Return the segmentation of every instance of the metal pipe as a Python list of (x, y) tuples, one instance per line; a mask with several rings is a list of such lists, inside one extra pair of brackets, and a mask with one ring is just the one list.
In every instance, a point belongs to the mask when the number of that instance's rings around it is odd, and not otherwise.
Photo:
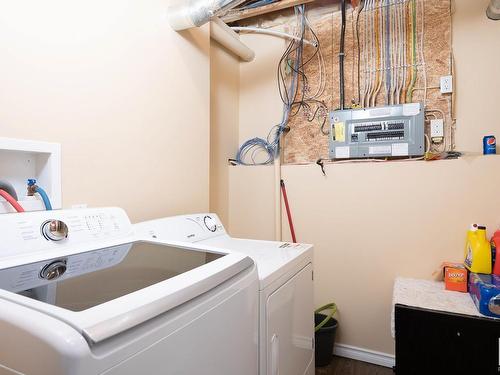
[(240, 40), (238, 34), (234, 31), (221, 20), (217, 17), (215, 17), (211, 20), (210, 27), (210, 34), (211, 38), (215, 40), (245, 61), (248, 62), (252, 61), (255, 57), (255, 52), (243, 43)]
[(231, 27), (231, 29), (235, 31), (248, 32), (252, 32), (271, 35), (295, 40), (300, 41), (302, 40), (305, 44), (308, 44), (317, 47), (317, 42), (311, 41), (304, 39), (303, 40), (299, 37), (294, 35), (283, 32), (263, 28), (255, 27)]
[(500, 0), (491, 0), (491, 1), (487, 9), (486, 13), (488, 17), (489, 18), (493, 20), (500, 20)]

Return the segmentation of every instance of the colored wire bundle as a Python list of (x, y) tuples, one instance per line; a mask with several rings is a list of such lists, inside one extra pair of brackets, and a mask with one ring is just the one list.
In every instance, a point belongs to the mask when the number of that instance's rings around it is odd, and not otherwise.
[[(362, 72), (363, 79), (359, 78), (359, 102), (364, 107), (372, 107), (377, 105), (379, 95), (382, 90), (385, 95), (385, 101), (387, 105), (412, 102), (415, 89), (424, 89), (424, 106), (427, 98), (427, 78), (425, 66), (424, 45), (424, 33), (425, 29), (424, 18), (424, 0), (367, 0), (363, 8), (363, 26), (362, 41), (357, 49), (363, 58), (363, 64), (358, 63), (358, 70)], [(416, 88), (419, 66), (422, 66), (424, 88)], [(358, 15), (356, 28), (359, 39), (359, 13)], [(419, 16), (421, 22), (420, 31), (418, 24)], [(420, 1), (420, 8), (416, 2)]]

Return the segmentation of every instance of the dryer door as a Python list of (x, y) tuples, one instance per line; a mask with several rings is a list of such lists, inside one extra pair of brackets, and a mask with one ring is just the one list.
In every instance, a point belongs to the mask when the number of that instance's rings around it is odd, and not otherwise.
[(266, 309), (267, 327), (266, 331), (267, 363), (267, 375), (303, 375), (310, 367), (314, 359), (314, 318), (313, 295), (312, 264), (309, 264), (268, 297)]

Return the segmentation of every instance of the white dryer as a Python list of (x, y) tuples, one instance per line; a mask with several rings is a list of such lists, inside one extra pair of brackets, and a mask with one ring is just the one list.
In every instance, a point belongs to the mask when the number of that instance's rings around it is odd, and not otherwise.
[(226, 251), (248, 255), (256, 262), (260, 281), (259, 302), (259, 374), (264, 375), (314, 375), (314, 323), (313, 278), (313, 245), (232, 238), (226, 232), (216, 214), (197, 214), (171, 217), (134, 224), (137, 235), (147, 239), (177, 244), (195, 244), (209, 251)]
[(115, 208), (66, 210), (1, 215), (0, 221), (0, 374), (57, 375), (107, 375), (168, 374), (255, 375), (258, 371), (258, 279), (255, 265), (250, 257), (222, 250), (210, 251), (194, 244), (167, 245), (154, 240), (137, 240), (125, 211)]

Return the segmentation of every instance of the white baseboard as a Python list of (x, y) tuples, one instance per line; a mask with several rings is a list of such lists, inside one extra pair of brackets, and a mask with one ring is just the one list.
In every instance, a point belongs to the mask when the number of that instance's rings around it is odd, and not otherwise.
[(357, 360), (391, 368), (395, 365), (395, 356), (386, 353), (374, 351), (366, 349), (348, 345), (342, 344), (334, 344), (334, 355), (338, 356)]

